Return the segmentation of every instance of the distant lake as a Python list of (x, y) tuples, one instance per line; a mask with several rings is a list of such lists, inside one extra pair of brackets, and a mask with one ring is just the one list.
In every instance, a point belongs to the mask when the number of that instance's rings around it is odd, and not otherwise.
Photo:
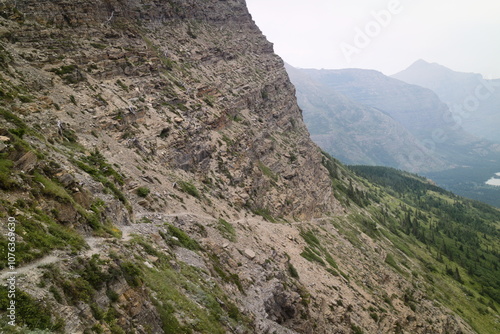
[[(494, 177), (490, 179), (485, 183), (488, 185), (496, 186), (500, 186), (500, 178), (499, 178)], [(500, 173), (495, 173), (497, 174), (495, 175), (500, 177)]]

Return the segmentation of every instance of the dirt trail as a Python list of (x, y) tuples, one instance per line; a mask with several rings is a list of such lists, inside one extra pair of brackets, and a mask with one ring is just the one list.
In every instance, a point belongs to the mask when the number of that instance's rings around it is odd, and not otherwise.
[[(33, 270), (41, 266), (52, 264), (72, 257), (58, 250), (56, 250), (51, 253), (30, 263), (24, 264), (14, 270), (16, 276), (28, 274)], [(129, 241), (132, 233), (150, 233), (158, 230), (158, 226), (155, 224), (131, 224), (133, 225), (122, 226), (122, 241)], [(166, 222), (168, 218), (184, 217), (196, 219), (210, 220), (211, 221), (215, 220), (213, 217), (200, 215), (190, 212), (178, 212), (178, 213), (163, 215), (165, 214), (152, 213), (149, 215), (145, 214), (138, 217), (139, 219), (145, 216), (154, 216), (158, 219)], [(88, 237), (84, 239), (90, 248), (79, 255), (89, 257), (95, 254), (99, 254), (102, 249), (102, 244), (108, 239), (104, 238), (92, 237)], [(0, 281), (3, 281), (12, 275), (12, 271), (7, 268), (0, 271)]]
[(5, 280), (13, 275), (18, 276), (23, 275), (28, 273), (34, 269), (40, 266), (51, 264), (60, 261), (65, 258), (53, 255), (48, 255), (32, 262), (15, 269), (13, 273), (10, 269), (5, 269), (0, 272), (0, 280)]
[[(52, 264), (67, 259), (69, 259), (72, 257), (64, 253), (59, 250), (56, 250), (51, 253), (30, 263), (24, 264), (17, 268), (13, 271), (8, 269), (4, 269), (0, 271), (0, 281), (2, 281), (9, 277), (11, 277), (13, 273), (17, 276), (28, 274), (33, 270), (41, 266)], [(81, 254), (80, 255), (86, 256), (90, 256), (100, 253), (102, 241), (106, 239), (93, 237), (85, 238), (86, 243), (91, 247)]]

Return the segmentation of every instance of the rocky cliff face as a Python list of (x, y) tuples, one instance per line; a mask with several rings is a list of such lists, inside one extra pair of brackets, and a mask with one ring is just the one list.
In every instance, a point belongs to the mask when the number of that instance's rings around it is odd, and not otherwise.
[[(48, 131), (57, 132), (57, 121), (68, 124), (88, 145), (100, 148), (107, 140), (99, 137), (99, 133), (122, 137), (119, 146), (135, 145), (141, 156), (156, 160), (158, 165), (182, 170), (195, 175), (206, 174), (207, 169), (224, 176), (213, 190), (223, 193), (238, 203), (255, 209), (270, 210), (273, 214), (304, 217), (335, 209), (335, 201), (330, 193), (326, 173), (321, 171), (319, 153), (309, 142), (307, 130), (300, 121), (300, 111), (294, 101), (294, 91), (283, 69), (283, 64), (251, 20), (244, 3), (238, 1), (191, 3), (182, 1), (152, 2), (129, 1), (35, 2), (18, 2), (19, 20), (25, 22), (13, 37), (21, 57), (33, 67), (32, 75), (37, 77), (35, 85), (63, 109), (57, 113), (43, 112), (40, 120)], [(279, 196), (272, 196), (271, 182), (259, 177), (263, 169), (279, 176)], [(68, 100), (68, 85), (75, 89), (75, 104)], [(284, 141), (291, 141), (298, 146), (287, 145)], [(304, 193), (298, 195), (296, 189), (305, 189)], [(319, 181), (313, 184), (309, 182), (313, 177)], [(98, 132), (97, 138), (90, 133)]]
[[(345, 333), (363, 328), (371, 332), (407, 329), (418, 334), (431, 331), (474, 332), (471, 328), (449, 310), (426, 299), (405, 278), (383, 263), (387, 252), (364, 234), (359, 234), (363, 248), (354, 247), (339, 231), (350, 225), (346, 195), (349, 172), (322, 154), (309, 138), (282, 62), (252, 21), (243, 0), (176, 1), (102, 0), (78, 1), (17, 1), (1, 3), (0, 30), (1, 162), (0, 166), (1, 216), (17, 218), (19, 291), (26, 308), (19, 309), (19, 324), (66, 333)], [(385, 298), (391, 309), (375, 309), (385, 315), (376, 321), (366, 310), (368, 304), (374, 309)], [(0, 274), (3, 280), (10, 274), (5, 267)], [(402, 302), (410, 292), (412, 304)], [(4, 332), (13, 329), (0, 322)]]

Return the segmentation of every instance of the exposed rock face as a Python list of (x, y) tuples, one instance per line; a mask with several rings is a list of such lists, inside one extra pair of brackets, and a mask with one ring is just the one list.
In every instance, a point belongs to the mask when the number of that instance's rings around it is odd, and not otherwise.
[[(16, 35), (16, 47), (23, 50), (23, 56), (38, 72), (33, 71), (43, 89), (54, 92), (67, 82), (78, 87), (77, 102), (89, 115), (63, 120), (80, 136), (85, 137), (84, 128), (99, 131), (114, 129), (142, 154), (158, 161), (160, 165), (181, 169), (199, 176), (209, 170), (225, 175), (225, 181), (238, 190), (223, 188), (226, 195), (243, 205), (285, 216), (309, 217), (321, 212), (335, 212), (338, 208), (331, 192), (326, 174), (319, 163), (319, 152), (311, 143), (294, 98), (294, 90), (283, 68), (283, 63), (273, 52), (272, 46), (262, 35), (251, 19), (243, 1), (167, 1), (163, 2), (121, 1), (47, 1), (43, 2), (21, 1), (17, 7), (27, 22)], [(134, 129), (130, 126), (137, 123), (148, 127), (148, 131)], [(54, 71), (61, 78), (47, 76), (47, 71)], [(44, 116), (54, 119), (55, 114), (43, 112)], [(60, 105), (63, 93), (54, 97)], [(99, 145), (97, 140), (87, 139), (91, 145)], [(127, 91), (118, 92), (124, 85), (128, 86)], [(263, 172), (276, 177), (261, 177)], [(113, 93), (106, 89), (113, 84)], [(122, 81), (121, 86), (116, 84), (117, 79)]]

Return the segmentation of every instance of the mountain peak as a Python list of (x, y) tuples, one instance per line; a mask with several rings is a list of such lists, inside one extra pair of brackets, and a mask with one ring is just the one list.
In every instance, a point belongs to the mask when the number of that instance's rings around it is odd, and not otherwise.
[(433, 62), (435, 63), (428, 62), (422, 59), (419, 59), (412, 64), (406, 69), (393, 75), (393, 77), (398, 78), (398, 76), (403, 75), (408, 72), (417, 74), (420, 73), (425, 72), (425, 75), (429, 75), (437, 72), (441, 74), (444, 73), (450, 73), (454, 71), (440, 64)]
[(432, 64), (423, 59), (420, 59), (416, 61), (410, 66), (421, 65), (427, 65)]
[[(476, 78), (482, 75), (481, 74), (470, 72), (463, 72), (455, 71), (445, 66), (435, 62), (432, 63), (422, 59), (419, 59), (412, 64), (406, 69), (399, 72), (391, 76), (404, 81), (401, 77), (410, 76), (420, 76), (435, 77), (445, 75), (455, 76), (459, 75), (464, 76), (468, 76)], [(424, 73), (421, 72), (424, 71)]]
[[(470, 98), (476, 96), (478, 89), (490, 92), (487, 87), (494, 82), (485, 80), (481, 74), (475, 73), (458, 72), (436, 63), (428, 63), (422, 60), (418, 60), (405, 70), (393, 75), (392, 77), (408, 83), (427, 88), (433, 90), (443, 102), (453, 107), (460, 107)], [(500, 99), (498, 92), (493, 91), (474, 109), (474, 117), (467, 117), (467, 122), (463, 122), (464, 129), (479, 138), (483, 138), (497, 142), (500, 142), (500, 137), (496, 128), (496, 125), (500, 119), (497, 112)]]

